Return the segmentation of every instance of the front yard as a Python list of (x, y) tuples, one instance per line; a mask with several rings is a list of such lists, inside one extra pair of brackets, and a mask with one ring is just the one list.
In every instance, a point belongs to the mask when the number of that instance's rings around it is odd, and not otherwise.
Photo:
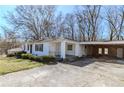
[(44, 64), (33, 61), (24, 59), (17, 59), (13, 57), (1, 57), (0, 55), (0, 75), (6, 74), (9, 73), (18, 71), (32, 68), (36, 67), (41, 66)]
[[(85, 58), (78, 61), (67, 63), (69, 64), (62, 63), (58, 63), (55, 65), (48, 65), (42, 66), (40, 65), (44, 65), (42, 63), (32, 62), (28, 60), (19, 59), (11, 58), (0, 58), (0, 74), (3, 74), (15, 71), (18, 71), (18, 72), (8, 74), (0, 76), (0, 87), (8, 86), (11, 87), (20, 87), (24, 86), (29, 87), (44, 87), (48, 86), (53, 87), (55, 86), (60, 87), (66, 87), (66, 86), (70, 87), (74, 86), (73, 87), (97, 87), (105, 86), (103, 87), (123, 87), (124, 85), (124, 64), (119, 64), (116, 62), (121, 61), (124, 63), (124, 60), (113, 59), (97, 58), (99, 59), (93, 58)], [(29, 69), (29, 68), (33, 68), (29, 70), (19, 71), (17, 70)], [(35, 68), (32, 67), (36, 67), (38, 68)], [(37, 66), (41, 66), (39, 67), (38, 67)]]

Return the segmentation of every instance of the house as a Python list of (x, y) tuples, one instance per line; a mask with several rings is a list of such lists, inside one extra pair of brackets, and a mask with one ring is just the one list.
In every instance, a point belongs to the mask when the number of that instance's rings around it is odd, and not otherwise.
[(57, 38), (59, 39), (49, 39), (36, 41), (32, 42), (28, 42), (23, 45), (23, 50), (34, 55), (41, 56), (47, 55), (52, 56), (58, 56), (62, 58), (66, 58), (68, 56), (76, 56), (80, 57), (85, 56), (91, 56), (95, 57), (104, 56), (113, 57), (124, 58), (124, 41), (106, 41), (100, 42), (96, 41), (88, 42), (79, 42), (67, 39), (61, 38)]
[(20, 48), (14, 48), (10, 49), (7, 51), (9, 55), (10, 54), (15, 54), (17, 52), (23, 51), (22, 48), (18, 47)]

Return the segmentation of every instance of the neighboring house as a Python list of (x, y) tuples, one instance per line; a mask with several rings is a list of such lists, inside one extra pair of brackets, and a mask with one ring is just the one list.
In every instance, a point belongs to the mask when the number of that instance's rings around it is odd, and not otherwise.
[(23, 49), (21, 48), (14, 48), (10, 49), (6, 52), (8, 52), (8, 54), (14, 54), (18, 52), (23, 51)]
[(42, 40), (31, 42), (25, 43), (23, 46), (23, 50), (34, 55), (41, 56), (47, 55), (52, 56), (58, 56), (62, 58), (65, 58), (69, 56), (76, 56), (80, 57), (85, 56), (91, 56), (95, 57), (104, 56), (114, 57), (123, 58), (124, 56), (124, 41), (111, 41), (99, 42), (95, 41), (89, 42), (79, 42), (67, 39), (61, 38), (57, 38), (59, 39), (50, 39)]

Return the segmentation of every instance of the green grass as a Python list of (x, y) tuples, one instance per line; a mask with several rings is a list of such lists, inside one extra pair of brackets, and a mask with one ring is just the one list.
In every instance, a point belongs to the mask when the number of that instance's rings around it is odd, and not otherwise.
[(0, 75), (1, 75), (9, 73), (18, 71), (32, 68), (36, 67), (41, 66), (44, 64), (33, 61), (22, 59), (17, 59), (13, 57), (0, 57)]

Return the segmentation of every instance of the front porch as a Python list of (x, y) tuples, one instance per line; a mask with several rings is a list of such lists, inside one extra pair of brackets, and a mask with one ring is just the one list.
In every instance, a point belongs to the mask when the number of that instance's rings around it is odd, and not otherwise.
[(70, 57), (79, 56), (80, 58), (80, 45), (76, 42), (72, 42), (64, 40), (62, 41), (55, 41), (50, 43), (50, 47), (49, 54), (51, 56), (53, 56), (65, 59), (65, 58)]

